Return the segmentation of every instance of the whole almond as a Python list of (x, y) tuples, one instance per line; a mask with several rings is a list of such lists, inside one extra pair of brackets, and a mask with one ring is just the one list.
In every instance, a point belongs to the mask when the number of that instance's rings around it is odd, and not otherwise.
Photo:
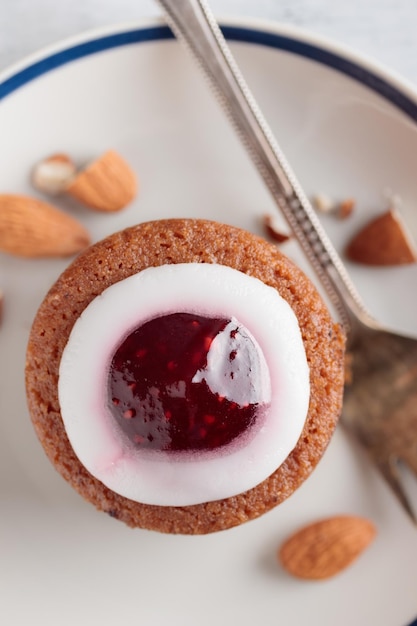
[(416, 262), (417, 258), (415, 247), (397, 210), (392, 208), (368, 222), (351, 240), (346, 248), (346, 256), (351, 260), (362, 264), (380, 266), (410, 264)]
[(137, 192), (137, 181), (134, 173), (125, 160), (116, 151), (110, 150), (75, 176), (66, 189), (67, 193), (83, 204), (97, 211), (110, 212), (119, 211), (133, 200)]
[(45, 202), (27, 196), (11, 195), (0, 195), (0, 250), (17, 256), (33, 258), (38, 257), (64, 257), (72, 255), (82, 250), (90, 244), (90, 237), (87, 231), (78, 221)]
[(329, 578), (339, 573), (351, 564), (365, 549), (375, 537), (376, 529), (372, 522), (358, 516), (336, 516), (315, 522), (300, 529), (286, 540), (279, 550), (278, 555), (281, 564), (289, 573), (298, 578), (313, 580), (320, 580)]

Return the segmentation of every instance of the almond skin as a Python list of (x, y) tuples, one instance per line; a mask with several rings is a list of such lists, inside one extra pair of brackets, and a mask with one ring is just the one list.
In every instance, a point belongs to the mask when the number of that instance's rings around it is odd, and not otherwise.
[(264, 227), (266, 232), (269, 237), (279, 244), (284, 243), (290, 239), (290, 235), (281, 231), (277, 225), (275, 219), (274, 221), (274, 216), (268, 214), (264, 215), (263, 222)]
[(297, 578), (311, 580), (321, 580), (329, 578), (339, 573), (351, 564), (365, 549), (372, 541), (376, 534), (376, 529), (372, 522), (363, 518), (355, 516), (336, 516), (315, 522), (300, 529), (286, 540), (279, 550), (278, 557), (285, 570)]
[(137, 192), (137, 181), (134, 173), (125, 160), (115, 151), (109, 150), (77, 175), (66, 188), (66, 192), (83, 204), (95, 210), (105, 212), (113, 212), (121, 210), (133, 200)]
[(337, 217), (341, 220), (347, 219), (351, 216), (355, 209), (356, 203), (353, 198), (347, 198), (341, 202), (337, 207), (336, 212)]
[(76, 254), (90, 244), (90, 237), (87, 231), (79, 222), (47, 203), (27, 196), (15, 195), (0, 195), (0, 250), (13, 255), (30, 258), (43, 257), (65, 257)]
[(346, 255), (348, 259), (358, 263), (377, 266), (401, 265), (414, 263), (417, 259), (416, 251), (397, 210), (391, 209), (370, 221), (355, 235), (346, 248)]

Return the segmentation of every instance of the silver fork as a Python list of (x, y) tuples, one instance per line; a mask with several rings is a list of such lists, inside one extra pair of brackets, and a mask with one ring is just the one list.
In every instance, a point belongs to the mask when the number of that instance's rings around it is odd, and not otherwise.
[(364, 446), (373, 462), (391, 487), (412, 521), (417, 525), (417, 518), (402, 483), (399, 468), (401, 462), (407, 464), (417, 477), (417, 340), (390, 331), (377, 322), (366, 309), (341, 260), (327, 236), (308, 200), (274, 138), (259, 108), (249, 90), (233, 58), (229, 48), (205, 0), (158, 0), (174, 33), (186, 43), (206, 75), (270, 191), (332, 302), (347, 333), (352, 383), (346, 387), (342, 417), (342, 422)]

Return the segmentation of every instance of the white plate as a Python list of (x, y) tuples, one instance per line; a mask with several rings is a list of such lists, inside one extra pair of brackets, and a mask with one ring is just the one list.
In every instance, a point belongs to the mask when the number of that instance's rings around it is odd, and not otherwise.
[[(48, 287), (68, 263), (63, 261), (27, 261), (4, 256), (0, 257), (0, 285), (5, 293), (4, 321), (0, 331), (0, 371), (1, 623), (54, 625), (134, 623), (177, 626), (224, 624), (349, 625), (403, 626), (417, 616), (417, 533), (357, 447), (339, 429), (314, 475), (285, 503), (263, 517), (235, 529), (205, 537), (168, 536), (128, 528), (87, 505), (52, 469), (34, 435), (26, 409), (23, 377), (26, 341), (33, 316)], [(89, 227), (95, 239), (139, 221), (170, 216), (196, 216), (221, 220), (261, 233), (260, 216), (276, 210), (205, 83), (180, 45), (168, 37), (168, 30), (153, 22), (91, 34), (62, 44), (24, 62), (0, 78), (0, 192), (31, 192), (27, 174), (40, 156), (62, 150), (83, 161), (112, 146), (126, 156), (141, 178), (141, 193), (132, 206), (119, 215), (100, 216), (60, 201)], [(338, 198), (356, 197), (358, 209), (352, 218), (342, 223), (327, 217), (326, 227), (339, 249), (359, 225), (386, 206), (382, 194), (387, 187), (402, 196), (404, 217), (417, 235), (417, 131), (417, 95), (403, 82), (338, 47), (296, 31), (267, 24), (233, 22), (226, 29), (236, 58), (307, 192), (325, 192)], [(285, 536), (301, 524), (335, 513), (353, 513), (371, 518), (378, 525), (378, 539), (354, 566), (330, 581), (316, 584), (291, 579), (278, 566), (274, 553)], [(417, 268), (377, 269), (349, 268), (372, 313), (382, 320), (408, 332), (417, 331)], [(294, 243), (285, 250), (305, 267), (305, 261)]]

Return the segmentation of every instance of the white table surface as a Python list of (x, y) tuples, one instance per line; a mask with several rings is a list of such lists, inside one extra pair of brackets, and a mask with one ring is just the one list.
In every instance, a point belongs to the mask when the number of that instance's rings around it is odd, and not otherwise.
[[(217, 16), (247, 16), (273, 20), (301, 27), (333, 39), (348, 46), (395, 71), (405, 78), (417, 85), (417, 0), (312, 0), (212, 0), (211, 5)], [(160, 15), (159, 5), (152, 0), (53, 0), (0, 0), (0, 70), (45, 46), (67, 37), (94, 28), (118, 23), (133, 22), (141, 18)]]

